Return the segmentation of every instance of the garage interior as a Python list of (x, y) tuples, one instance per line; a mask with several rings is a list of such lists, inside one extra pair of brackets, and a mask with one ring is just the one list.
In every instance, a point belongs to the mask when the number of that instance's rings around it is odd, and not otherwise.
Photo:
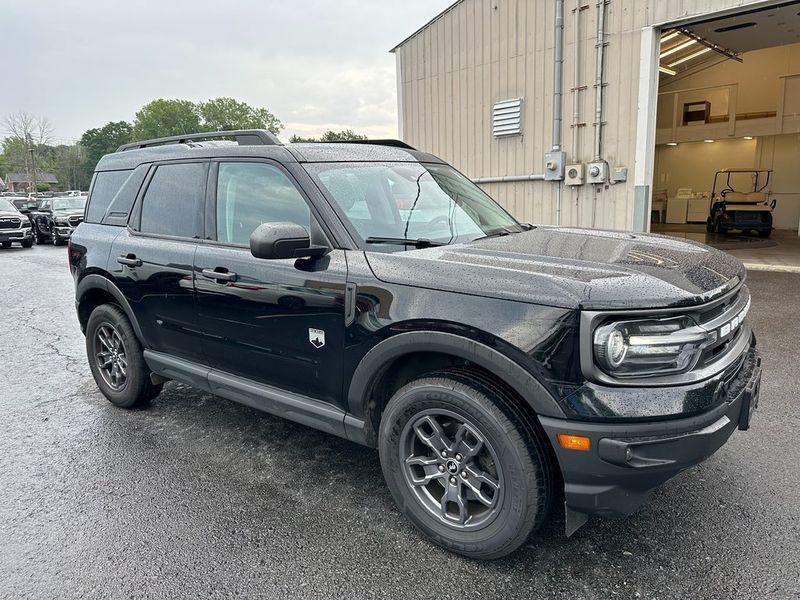
[[(789, 270), (800, 269), (800, 3), (796, 1), (663, 29), (661, 35), (651, 231), (698, 240), (733, 253), (751, 267), (766, 266)], [(745, 202), (748, 210), (772, 212), (773, 233), (731, 229), (707, 222), (714, 201), (721, 199), (720, 190), (726, 190), (727, 198)], [(717, 175), (720, 170), (737, 171)]]

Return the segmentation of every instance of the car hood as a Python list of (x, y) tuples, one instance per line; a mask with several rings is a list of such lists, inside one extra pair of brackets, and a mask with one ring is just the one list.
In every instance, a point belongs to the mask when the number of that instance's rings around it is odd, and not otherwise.
[(21, 218), (25, 216), (20, 213), (21, 212), (13, 211), (8, 211), (0, 210), (0, 218), (5, 218), (14, 217)]
[(620, 232), (548, 227), (538, 227), (526, 232), (447, 246), (393, 253), (366, 252), (367, 259), (377, 278), (385, 282), (576, 309), (619, 309), (658, 308), (694, 305), (708, 301), (739, 285), (745, 279), (745, 269), (741, 262), (732, 256), (702, 244), (674, 237)]

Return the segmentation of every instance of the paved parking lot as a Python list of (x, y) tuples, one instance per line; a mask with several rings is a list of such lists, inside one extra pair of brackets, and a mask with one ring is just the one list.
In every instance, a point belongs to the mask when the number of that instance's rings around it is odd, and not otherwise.
[(0, 598), (213, 598), (217, 597), (312, 598), (779, 598), (800, 598), (800, 420), (797, 390), (800, 383), (800, 274), (753, 273), (750, 280), (754, 301), (752, 315), (765, 359), (762, 401), (750, 433), (739, 433), (712, 459), (663, 486), (643, 509), (625, 521), (594, 520), (566, 541), (560, 518), (510, 558), (486, 564), (453, 556), (423, 541), (394, 509), (374, 451), (172, 383), (148, 410), (117, 410), (97, 392), (84, 359), (83, 340), (75, 318), (65, 248), (0, 249)]

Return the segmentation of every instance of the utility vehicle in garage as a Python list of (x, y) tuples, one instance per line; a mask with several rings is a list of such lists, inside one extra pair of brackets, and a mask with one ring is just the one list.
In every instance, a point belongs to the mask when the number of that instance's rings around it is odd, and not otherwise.
[[(776, 199), (769, 200), (769, 187), (772, 171), (767, 169), (762, 170), (744, 169), (724, 169), (715, 173), (710, 204), (710, 212), (707, 222), (707, 231), (725, 234), (735, 229), (743, 232), (754, 231), (761, 237), (768, 238), (773, 230), (772, 212), (776, 204)], [(750, 174), (751, 184), (745, 187), (739, 182)]]

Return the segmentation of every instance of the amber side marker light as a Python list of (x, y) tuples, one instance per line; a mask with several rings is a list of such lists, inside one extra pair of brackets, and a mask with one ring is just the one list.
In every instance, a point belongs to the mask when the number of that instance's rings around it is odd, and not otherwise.
[(566, 449), (572, 450), (587, 451), (591, 449), (591, 440), (589, 437), (564, 434), (558, 434), (558, 441), (560, 446)]

